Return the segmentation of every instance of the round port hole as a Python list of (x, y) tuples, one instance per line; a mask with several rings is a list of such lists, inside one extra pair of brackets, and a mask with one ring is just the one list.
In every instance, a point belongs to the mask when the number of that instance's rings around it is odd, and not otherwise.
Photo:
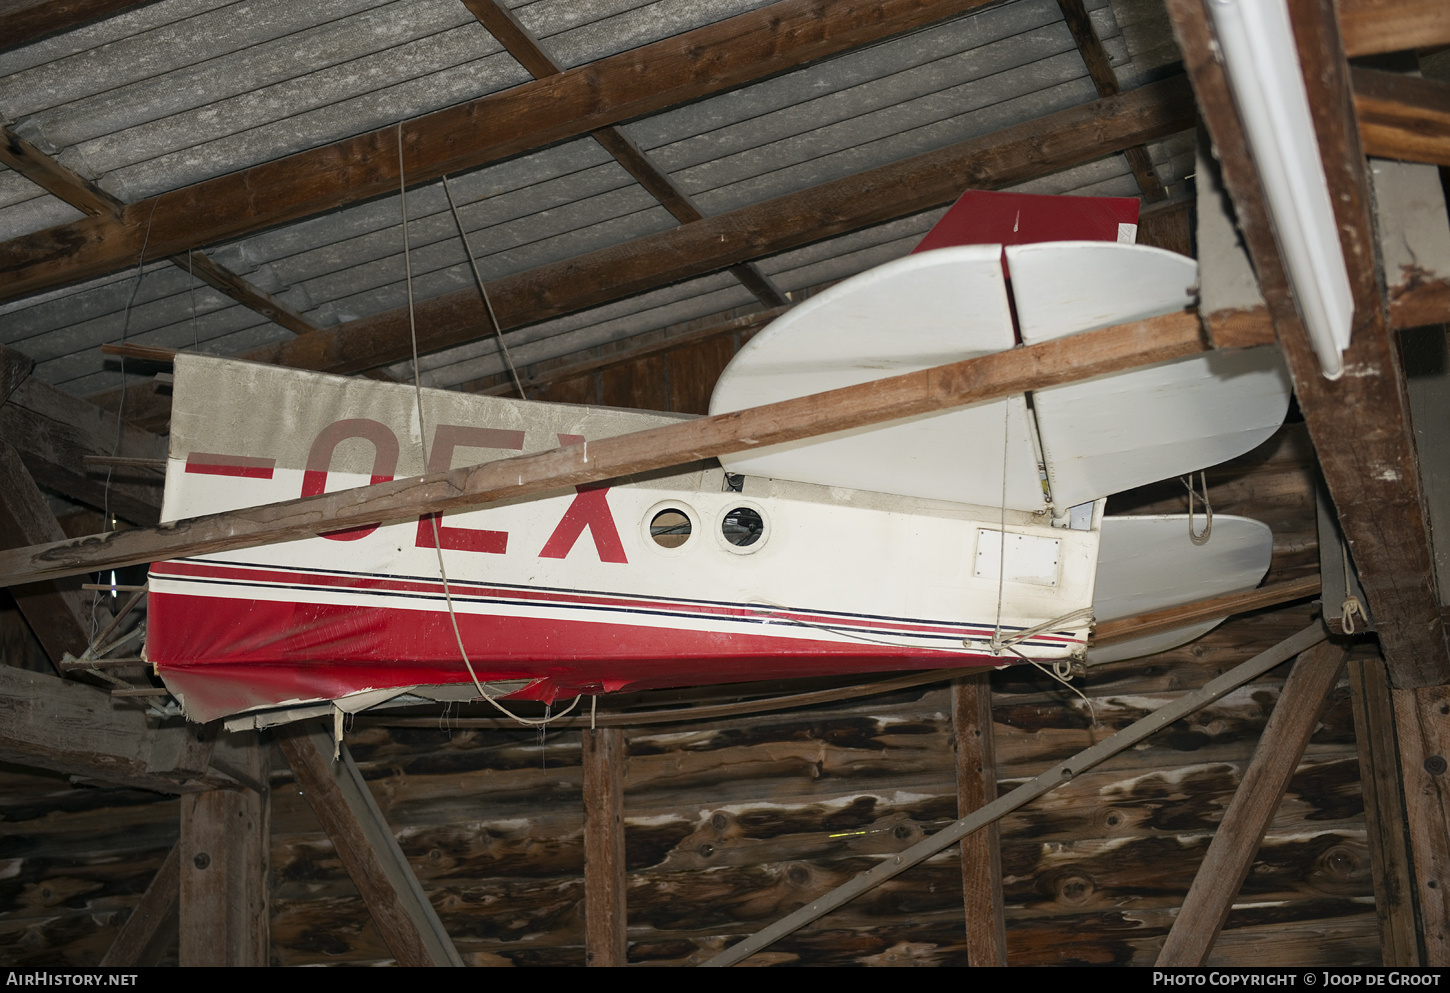
[(684, 544), (692, 533), (692, 524), (689, 517), (681, 510), (674, 508), (668, 508), (655, 514), (650, 522), (650, 536), (655, 543), (664, 548), (676, 548)]

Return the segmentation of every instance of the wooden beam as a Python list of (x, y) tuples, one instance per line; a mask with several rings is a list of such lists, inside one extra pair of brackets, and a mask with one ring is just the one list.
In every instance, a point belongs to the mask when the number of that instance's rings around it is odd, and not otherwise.
[[(1081, 0), (1058, 0), (1058, 5), (1085, 65), (1100, 97), (1114, 96), (1121, 92), (1121, 87), (1104, 46)], [(1144, 198), (1149, 201), (1161, 201), (1167, 199), (1167, 194), (1152, 164), (1146, 145), (1137, 144), (1122, 151)]]
[(101, 967), (146, 967), (157, 966), (173, 941), (177, 940), (179, 931), (180, 845), (179, 840), (171, 849), (138, 903), (132, 910), (99, 963)]
[[(975, 9), (989, 0), (881, 0), (871, 3), (847, 3), (836, 0), (780, 0), (774, 4), (402, 124), (405, 175), (413, 185), (506, 158), (741, 85)], [(398, 128), (389, 126), (127, 205), (122, 227), (93, 217), (0, 243), (0, 299), (8, 299), (134, 266), (145, 243), (150, 257), (170, 256), (398, 190)]]
[(1241, 593), (1229, 594), (1180, 606), (1100, 623), (1094, 630), (1092, 645), (1105, 645), (1137, 637), (1168, 631), (1194, 623), (1278, 605), (1318, 594), (1321, 589), (1320, 577), (1316, 575), (1283, 582)]
[[(81, 176), (40, 151), (7, 128), (0, 127), (0, 160), (52, 194), (89, 215), (113, 222), (120, 222), (124, 214), (125, 205)], [(316, 326), (280, 300), (252, 285), (199, 251), (179, 253), (171, 258), (173, 264), (217, 289), (227, 296), (298, 335), (314, 331)]]
[(147, 5), (156, 0), (0, 0), (0, 51), (31, 43), (46, 37), (59, 34), (130, 9)]
[(340, 743), (335, 761), (333, 737), (319, 726), (309, 730), (299, 725), (280, 733), (277, 741), (306, 799), (322, 823), (338, 855), (368, 909), (384, 941), (400, 966), (462, 966), (462, 961), (345, 745)]
[[(666, 353), (677, 348), (686, 347), (719, 337), (754, 333), (791, 308), (784, 306), (760, 311), (687, 332), (558, 367), (523, 378), (522, 382), (526, 390), (535, 390), (560, 382), (623, 365), (651, 356)], [(463, 392), (478, 392), (488, 395), (510, 395), (514, 390), (512, 383), (503, 383), (480, 389), (480, 384), (488, 380), (476, 380), (456, 387)]]
[(4, 404), (15, 389), (31, 375), (35, 362), (29, 356), (12, 349), (0, 346), (0, 405)]
[[(1007, 966), (1007, 960), (999, 824), (994, 821), (981, 830), (961, 838), (960, 846), (968, 959), (969, 966)], [(958, 678), (952, 683), (953, 720), (959, 817), (965, 817), (998, 799), (989, 673), (984, 672)]]
[(878, 885), (927, 859), (952, 844), (1159, 731), (1325, 640), (1324, 628), (1316, 623), (1137, 721), (1100, 742), (1058, 763), (995, 801), (881, 863), (703, 963), (715, 967), (734, 965)]
[(1250, 869), (1267, 830), (1277, 810), (1344, 665), (1345, 648), (1326, 641), (1300, 656), (1292, 669), (1249, 764), (1210, 845), (1155, 965), (1162, 967), (1203, 966)]
[(171, 257), (170, 262), (210, 285), (237, 302), (299, 336), (316, 332), (319, 327), (275, 296), (262, 290), (219, 264), (203, 252), (193, 251), (189, 257), (183, 252)]
[(119, 221), (123, 212), (123, 204), (78, 174), (62, 165), (16, 134), (8, 127), (0, 126), (0, 161), (48, 192), (90, 216)]
[(1419, 931), (1423, 944), (1423, 966), (1442, 968), (1450, 966), (1450, 685), (1393, 691), (1393, 701), (1411, 851), (1414, 863), (1414, 881), (1419, 913)]
[[(592, 132), (593, 137), (660, 203), (681, 223), (700, 220), (704, 216), (692, 199), (619, 127), (609, 126)], [(508, 51), (516, 59), (537, 79), (558, 75), (564, 71), (543, 48), (532, 32), (517, 19), (513, 12), (496, 0), (464, 0), (465, 5)], [(768, 308), (786, 303), (784, 296), (753, 263), (740, 263), (729, 270)]]
[(1410, 835), (1406, 821), (1404, 788), (1395, 738), (1395, 715), (1387, 673), (1382, 658), (1350, 658), (1348, 673), (1366, 825), (1366, 838), (1370, 853), (1375, 907), (1381, 939), (1382, 965), (1389, 967), (1417, 967), (1423, 964), (1417, 935), (1411, 854), (1407, 846)]
[(1292, 0), (1291, 7), (1319, 142), (1354, 295), (1354, 334), (1343, 360), (1348, 373), (1332, 383), (1324, 378), (1297, 313), (1240, 122), (1209, 29), (1202, 0), (1169, 0), (1168, 8), (1205, 121), (1210, 130), (1253, 264), (1331, 493), (1377, 623), (1387, 663), (1397, 686), (1431, 685), (1450, 681), (1450, 653), (1447, 649), (1400, 363), (1378, 282), (1363, 152), (1359, 145), (1346, 66), (1329, 0)]
[[(224, 789), (182, 797), (179, 850), (179, 964), (183, 967), (216, 966), (265, 966), (269, 964), (268, 873), (270, 838), (270, 795), (250, 789)], [(269, 746), (255, 732), (225, 736), (217, 750), (249, 780), (264, 787), (269, 777)]]
[[(1179, 76), (894, 163), (576, 257), (491, 281), (488, 292), (501, 327), (511, 328), (597, 305), (950, 202), (966, 188), (999, 188), (1190, 128), (1195, 119), (1190, 90)], [(348, 374), (411, 356), (411, 335), (406, 306), (291, 340), (253, 349), (238, 358)], [(467, 289), (419, 302), (415, 310), (419, 351), (433, 351), (467, 342), (485, 333), (490, 325), (477, 290)]]
[(1338, 0), (1338, 14), (1348, 56), (1355, 57), (1400, 51), (1433, 48), (1450, 44), (1450, 7), (1440, 0)]
[(624, 735), (619, 727), (582, 730), (582, 760), (583, 782), (586, 966), (621, 967), (627, 965), (627, 899), (625, 832), (623, 821)]
[(0, 553), (0, 585), (7, 586), (144, 562), (249, 547), (311, 535), (338, 527), (402, 520), (437, 511), (446, 512), (700, 460), (706, 458), (941, 410), (1163, 361), (1204, 351), (1197, 319), (1191, 312), (1179, 312), (822, 393), (466, 468), (181, 521), (154, 528), (140, 528)]
[(0, 664), (0, 761), (54, 771), (81, 779), (169, 793), (186, 793), (234, 783), (226, 777), (192, 768), (189, 731), (181, 725), (161, 727), (137, 708), (116, 706), (105, 691), (83, 683)]
[(1390, 318), (1392, 327), (1399, 329), (1422, 327), (1435, 324), (1450, 323), (1450, 279), (1440, 279), (1414, 285), (1398, 287), (1391, 291)]
[[(65, 654), (81, 655), (88, 647), (90, 627), (87, 603), (81, 592), (79, 577), (17, 586), (12, 592), (26, 620), (52, 662), (58, 669)], [(64, 540), (64, 533), (19, 455), (5, 441), (0, 441), (0, 547), (14, 547)]]
[(1352, 66), (1351, 71), (1356, 114), (1365, 153), (1377, 157), (1450, 166), (1450, 82)]
[(75, 500), (106, 510), (137, 524), (152, 524), (159, 520), (161, 501), (161, 476), (123, 472), (104, 473), (87, 469), (85, 456), (118, 456), (147, 459), (167, 458), (167, 440), (128, 424), (118, 430), (117, 415), (31, 377), (19, 385), (0, 409), (0, 434), (15, 448), (38, 483)]

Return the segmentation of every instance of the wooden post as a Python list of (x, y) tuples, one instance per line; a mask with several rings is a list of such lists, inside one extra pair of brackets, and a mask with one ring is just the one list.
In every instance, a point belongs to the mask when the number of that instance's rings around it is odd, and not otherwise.
[(590, 966), (623, 966), (627, 964), (627, 907), (623, 813), (624, 741), (622, 728), (603, 728), (582, 730), (585, 881), (586, 963)]
[(341, 745), (335, 762), (333, 738), (320, 727), (309, 730), (294, 726), (278, 736), (278, 743), (307, 799), (331, 840), (338, 855), (373, 918), (384, 941), (400, 966), (462, 966), (462, 961), (346, 747)]
[[(983, 829), (962, 838), (960, 843), (969, 965), (976, 966), (1007, 966), (999, 823), (994, 821)], [(997, 799), (991, 692), (987, 672), (961, 677), (953, 682), (952, 689), (959, 817), (964, 817)]]
[(1322, 713), (1327, 695), (1337, 681), (1346, 656), (1343, 647), (1325, 641), (1297, 659), (1252, 759), (1214, 837), (1158, 959), (1158, 966), (1203, 966), (1250, 869), (1253, 860)]
[(1405, 810), (1405, 800), (1394, 730), (1395, 716), (1385, 665), (1380, 658), (1350, 659), (1348, 673), (1360, 769), (1367, 838), (1370, 850), (1375, 903), (1381, 937), (1382, 965), (1389, 967), (1416, 967), (1422, 964), (1414, 912), (1413, 885)]
[[(181, 966), (265, 966), (269, 961), (268, 873), (270, 797), (251, 790), (223, 789), (188, 795), (182, 798), (180, 854), (180, 962)], [(254, 733), (230, 736), (217, 744), (217, 753), (251, 780), (264, 785), (268, 778), (268, 750)]]
[(1394, 690), (1393, 697), (1411, 849), (1414, 861), (1415, 887), (1420, 913), (1419, 931), (1424, 942), (1422, 965), (1443, 968), (1450, 965), (1450, 685), (1410, 690)]

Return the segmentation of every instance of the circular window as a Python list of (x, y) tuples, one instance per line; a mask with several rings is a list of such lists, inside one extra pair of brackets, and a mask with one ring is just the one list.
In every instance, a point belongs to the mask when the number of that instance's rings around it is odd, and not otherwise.
[(684, 544), (692, 533), (692, 524), (690, 518), (680, 509), (671, 507), (659, 511), (650, 519), (649, 530), (651, 539), (658, 545), (665, 548), (677, 548)]
[(765, 526), (763, 518), (758, 511), (748, 507), (737, 507), (726, 514), (722, 522), (722, 534), (726, 542), (737, 547), (747, 547), (755, 544), (763, 535)]

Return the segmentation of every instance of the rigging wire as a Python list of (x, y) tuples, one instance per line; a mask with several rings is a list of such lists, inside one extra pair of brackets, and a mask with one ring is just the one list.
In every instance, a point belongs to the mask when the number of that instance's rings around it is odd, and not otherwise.
[[(155, 199), (149, 214), (138, 259), (136, 278), (123, 310), (121, 333), (121, 345), (126, 343), (131, 310), (144, 277), (144, 261), (156, 208), (163, 195)], [(116, 435), (113, 445), (112, 458), (119, 456), (124, 435), (124, 415), (127, 392), (125, 377), (125, 353), (119, 356), (121, 384), (117, 413)], [(103, 491), (103, 526), (114, 531), (115, 521), (109, 510), (109, 498), (114, 466), (108, 466)], [(96, 614), (101, 598), (101, 591), (97, 590), (94, 595), (90, 615), (92, 639), (96, 636), (98, 624)], [(112, 570), (112, 585), (116, 579)]]
[[(543, 718), (528, 718), (515, 714), (487, 691), (477, 675), (464, 645), (446, 572), (439, 532), (439, 513), (430, 516), (433, 534), (433, 541), (450, 621), (460, 655), (479, 695), (500, 712), (522, 725), (543, 728), (572, 711), (578, 704), (583, 694), (579, 694), (570, 706), (556, 715), (547, 715)], [(418, 415), (420, 444), (425, 470), (428, 464), (427, 438), (421, 387), (421, 375), (418, 352), (406, 198), (406, 184), (403, 152), (402, 121), (397, 127), (398, 160), (406, 284), (416, 406)]]
[(475, 280), (497, 339), (498, 347), (508, 372), (521, 399), (529, 399), (509, 352), (502, 328), (499, 323), (483, 280), (453, 197), (447, 176), (443, 175), (442, 180), (443, 187), (461, 240), (465, 248)]

